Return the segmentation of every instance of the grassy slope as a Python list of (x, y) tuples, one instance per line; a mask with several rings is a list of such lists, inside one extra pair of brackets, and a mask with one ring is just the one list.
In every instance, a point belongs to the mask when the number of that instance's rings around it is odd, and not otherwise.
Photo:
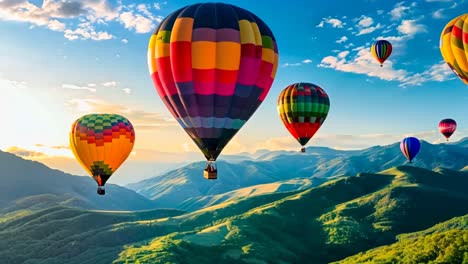
[(361, 253), (343, 260), (335, 263), (430, 263), (468, 263), (468, 215), (454, 218), (423, 231), (398, 236), (399, 241), (389, 246), (384, 246)]
[[(206, 263), (267, 263), (271, 262), (298, 263), (327, 263), (381, 245), (393, 243), (398, 234), (427, 228), (439, 222), (468, 212), (468, 196), (466, 189), (468, 178), (466, 173), (444, 170), (436, 172), (407, 166), (403, 166), (377, 174), (362, 174), (358, 176), (330, 182), (316, 188), (300, 192), (251, 209), (241, 214), (215, 221), (210, 226), (189, 231), (175, 233), (126, 248), (115, 263), (151, 262)], [(213, 207), (210, 212), (215, 213)]]
[(151, 211), (146, 213), (87, 211), (58, 207), (3, 222), (0, 226), (0, 259), (16, 263), (27, 263), (27, 259), (35, 259), (33, 263), (105, 263), (160, 263), (272, 263), (329, 263), (381, 245), (393, 244), (398, 234), (425, 229), (437, 223), (468, 212), (467, 173), (440, 169), (432, 171), (407, 166), (403, 166), (376, 174), (366, 173), (329, 182), (318, 187), (302, 191), (261, 195), (220, 204), (191, 213), (153, 216)]

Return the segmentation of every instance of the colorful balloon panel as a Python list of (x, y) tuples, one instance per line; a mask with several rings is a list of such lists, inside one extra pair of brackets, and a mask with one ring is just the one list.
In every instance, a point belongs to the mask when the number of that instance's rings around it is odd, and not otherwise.
[(95, 179), (99, 186), (103, 186), (110, 177), (120, 166), (125, 161), (132, 150), (135, 140), (135, 134), (134, 129), (129, 120), (122, 116), (114, 114), (91, 114), (80, 117), (73, 123), (70, 134), (70, 146), (76, 158), (92, 177)]
[(151, 37), (148, 49), (148, 65), (156, 90), (168, 109), (187, 133), (194, 141), (208, 160), (215, 160), (226, 145), (248, 120), (260, 105), (268, 93), (275, 77), (278, 63), (278, 50), (276, 41), (271, 31), (263, 21), (251, 12), (229, 4), (219, 3), (204, 3), (186, 6), (167, 16), (160, 24)]
[(467, 36), (468, 32), (468, 24), (464, 22), (468, 19), (468, 14), (464, 14), (459, 16), (452, 20), (446, 25), (442, 31), (440, 39), (440, 51), (444, 60), (456, 75), (466, 84), (468, 84), (468, 63), (467, 59), (468, 51), (468, 40)]
[(440, 121), (438, 126), (439, 130), (446, 138), (448, 140), (450, 137), (455, 131), (457, 127), (457, 124), (455, 120), (451, 119), (444, 119)]
[(308, 83), (295, 83), (285, 88), (280, 94), (277, 101), (277, 110), (282, 121), (293, 137), (303, 146), (310, 140), (322, 125), (328, 114), (330, 105), (329, 98), (325, 91), (320, 87), (314, 84)]
[(375, 42), (374, 42), (372, 46), (371, 47), (371, 53), (374, 58), (382, 65), (387, 58), (391, 55), (392, 51), (392, 47), (391, 43), (385, 40), (379, 40)]
[(403, 139), (400, 144), (400, 148), (402, 152), (408, 160), (411, 163), (414, 158), (418, 153), (420, 149), (420, 140), (414, 137), (408, 137), (404, 139)]

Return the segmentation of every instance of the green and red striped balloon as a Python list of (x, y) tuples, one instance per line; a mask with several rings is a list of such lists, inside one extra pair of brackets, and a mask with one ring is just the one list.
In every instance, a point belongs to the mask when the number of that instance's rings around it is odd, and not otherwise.
[[(330, 105), (329, 98), (326, 92), (320, 87), (314, 84), (308, 83), (295, 83), (285, 88), (280, 94), (277, 103), (277, 109), (280, 117), (286, 127), (293, 137), (303, 146), (310, 140), (319, 129), (325, 120), (328, 114)], [(305, 151), (304, 146), (301, 151)]]

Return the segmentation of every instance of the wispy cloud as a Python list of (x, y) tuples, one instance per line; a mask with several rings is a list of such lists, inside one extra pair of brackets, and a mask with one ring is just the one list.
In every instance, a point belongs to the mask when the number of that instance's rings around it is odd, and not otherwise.
[(131, 121), (133, 125), (139, 129), (158, 129), (166, 127), (173, 127), (178, 125), (176, 121), (172, 117), (164, 116), (161, 113), (149, 112), (139, 109), (133, 109), (123, 105), (115, 104), (96, 99), (73, 99), (68, 101), (66, 105), (79, 115), (94, 113), (114, 113), (123, 115)]
[(303, 61), (294, 63), (285, 63), (281, 66), (284, 67), (293, 67), (300, 66), (304, 64), (308, 64), (312, 63), (312, 60), (308, 59), (304, 59)]
[(0, 90), (3, 89), (22, 89), (27, 88), (27, 82), (23, 81), (13, 80), (8, 79), (2, 76), (2, 73), (0, 73)]
[(389, 13), (391, 16), (391, 20), (399, 20), (401, 19), (413, 10), (414, 10), (417, 4), (414, 2), (409, 5), (404, 5), (405, 2), (400, 2), (395, 5), (395, 6)]
[(409, 74), (406, 78), (402, 80), (400, 86), (404, 87), (409, 86), (420, 86), (425, 83), (430, 81), (434, 81), (441, 82), (448, 80), (456, 79), (456, 78), (452, 71), (447, 64), (442, 60), (440, 63), (433, 65), (428, 69), (421, 73)]
[(123, 38), (121, 41), (122, 43), (127, 44), (128, 43), (128, 39)]
[[(401, 141), (403, 138), (411, 136), (416, 137), (421, 140), (424, 140), (430, 143), (435, 144), (443, 143), (446, 139), (436, 129), (431, 131), (422, 131), (413, 133), (395, 134), (387, 134), (383, 133), (373, 134), (353, 135), (341, 134), (317, 134), (310, 140), (307, 146), (323, 146), (336, 149), (349, 150), (355, 150), (367, 148), (379, 145), (381, 146), (395, 143)], [(299, 150), (300, 147), (296, 140), (291, 136), (284, 137), (280, 137), (270, 138), (259, 144), (254, 147), (255, 150), (262, 149), (277, 150)], [(451, 140), (454, 142), (468, 136), (468, 129), (457, 131)]]
[[(437, 1), (438, 2), (444, 2), (451, 3), (453, 2), (449, 7), (441, 8), (437, 10), (432, 13), (432, 17), (436, 19), (443, 19), (447, 17), (447, 16), (443, 14), (448, 10), (456, 8), (459, 4), (456, 2), (455, 2), (449, 0), (447, 1)], [(432, 2), (436, 2), (436, 1), (432, 1)]]
[(341, 38), (336, 41), (336, 43), (343, 43), (347, 41), (348, 39), (348, 37), (344, 36), (341, 37)]
[(80, 86), (69, 84), (62, 84), (62, 88), (66, 89), (77, 90), (86, 90), (92, 92), (96, 92), (96, 88), (95, 88), (88, 86)]
[(123, 92), (127, 94), (130, 94), (131, 93), (131, 89), (129, 88), (126, 88), (122, 89)]
[(48, 156), (44, 153), (26, 149), (17, 146), (13, 146), (8, 148), (7, 147), (6, 152), (8, 152), (14, 154), (21, 157), (30, 158), (40, 158)]

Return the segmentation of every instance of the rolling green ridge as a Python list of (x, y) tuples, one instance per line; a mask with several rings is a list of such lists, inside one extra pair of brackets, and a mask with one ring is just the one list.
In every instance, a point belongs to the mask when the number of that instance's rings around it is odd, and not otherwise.
[(178, 211), (110, 212), (81, 210), (62, 207), (55, 207), (27, 215), (3, 216), (0, 220), (0, 258), (8, 263), (88, 263), (323, 263), (342, 260), (347, 257), (376, 247), (395, 243), (399, 234), (423, 230), (443, 221), (468, 213), (468, 172), (438, 168), (433, 171), (411, 166), (400, 166), (377, 173), (364, 173), (327, 182), (318, 187), (297, 191), (266, 194), (225, 202), (190, 213), (182, 214)]
[(437, 225), (424, 231), (417, 232), (398, 236), (398, 242), (388, 246), (384, 246), (364, 252), (334, 263), (430, 263), (460, 263), (464, 264), (468, 263), (468, 215), (455, 218)]
[(149, 200), (133, 191), (117, 185), (110, 184), (106, 184), (106, 196), (100, 196), (96, 194), (97, 183), (90, 177), (74, 176), (60, 171), (52, 169), (38, 162), (23, 159), (12, 154), (0, 151), (0, 214), (26, 209), (33, 210), (43, 209), (55, 206), (65, 206), (89, 209), (124, 210), (147, 210), (162, 206), (157, 202)]

